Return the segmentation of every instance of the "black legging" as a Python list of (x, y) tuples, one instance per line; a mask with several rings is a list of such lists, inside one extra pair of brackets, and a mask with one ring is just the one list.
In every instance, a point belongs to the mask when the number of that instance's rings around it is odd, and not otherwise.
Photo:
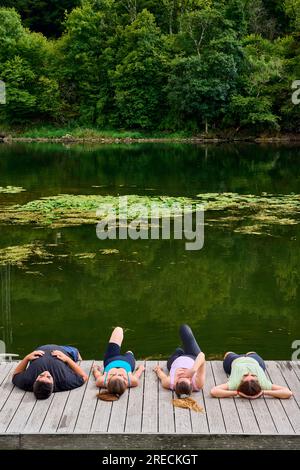
[(180, 326), (179, 333), (182, 342), (183, 348), (177, 348), (173, 354), (170, 357), (167, 362), (167, 367), (170, 371), (172, 363), (179, 357), (182, 356), (188, 356), (194, 358), (201, 352), (201, 350), (195, 338), (191, 329), (188, 325), (185, 324)]

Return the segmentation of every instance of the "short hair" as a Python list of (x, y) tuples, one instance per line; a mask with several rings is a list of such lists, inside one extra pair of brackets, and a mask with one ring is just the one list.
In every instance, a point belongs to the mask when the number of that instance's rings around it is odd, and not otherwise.
[(54, 384), (52, 383), (36, 380), (34, 383), (33, 388), (33, 392), (36, 398), (36, 399), (40, 400), (49, 398), (53, 392), (54, 386)]
[(258, 395), (261, 391), (262, 390), (260, 385), (258, 381), (256, 380), (247, 380), (241, 382), (237, 390), (237, 391), (242, 393), (247, 396), (252, 397)]
[(179, 381), (181, 382), (177, 382), (175, 386), (175, 392), (178, 398), (181, 398), (182, 395), (186, 395), (190, 396), (192, 392), (193, 388), (192, 384), (185, 381)]

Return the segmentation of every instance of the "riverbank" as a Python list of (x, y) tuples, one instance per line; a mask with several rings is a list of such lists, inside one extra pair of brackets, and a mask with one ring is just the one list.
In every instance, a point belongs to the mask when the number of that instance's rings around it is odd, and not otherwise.
[(269, 134), (251, 135), (244, 133), (237, 133), (233, 131), (226, 131), (218, 133), (200, 134), (194, 135), (185, 131), (177, 132), (155, 132), (116, 130), (102, 130), (90, 128), (63, 128), (42, 127), (23, 130), (18, 129), (14, 130), (9, 129), (0, 131), (0, 141), (7, 143), (18, 142), (29, 143), (33, 142), (50, 143), (103, 143), (107, 144), (112, 143), (209, 143), (236, 142), (256, 142), (260, 143), (295, 142), (300, 142), (300, 134)]

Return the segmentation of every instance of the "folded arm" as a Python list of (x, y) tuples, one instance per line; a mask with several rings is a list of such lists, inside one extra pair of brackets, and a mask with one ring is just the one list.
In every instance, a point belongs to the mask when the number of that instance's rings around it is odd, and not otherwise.
[(23, 360), (18, 364), (13, 373), (13, 377), (14, 376), (25, 371), (29, 363), (30, 362), (38, 358), (43, 356), (45, 354), (44, 351), (38, 350), (36, 351), (34, 351), (26, 356), (25, 356)]
[(265, 396), (268, 396), (281, 399), (286, 399), (290, 398), (293, 394), (293, 392), (286, 387), (273, 384), (272, 386), (272, 390), (266, 390), (263, 392)]
[(216, 398), (226, 398), (234, 397), (238, 395), (238, 392), (235, 390), (229, 390), (228, 387), (228, 383), (226, 383), (213, 387), (211, 390), (211, 395)]

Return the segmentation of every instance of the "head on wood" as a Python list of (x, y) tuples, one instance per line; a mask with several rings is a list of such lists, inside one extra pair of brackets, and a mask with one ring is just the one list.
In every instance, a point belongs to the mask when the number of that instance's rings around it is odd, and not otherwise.
[(181, 398), (183, 394), (185, 396), (190, 396), (192, 392), (193, 388), (190, 380), (188, 379), (180, 379), (182, 380), (178, 380), (175, 386), (175, 392), (178, 398)]
[(259, 380), (253, 379), (249, 380), (242, 380), (237, 390), (238, 392), (243, 394), (244, 395), (251, 397), (255, 396), (261, 393), (262, 389), (258, 381)]
[(120, 397), (125, 391), (127, 387), (125, 382), (122, 378), (118, 377), (112, 377), (107, 384), (107, 392), (100, 392), (97, 397), (101, 400), (106, 401), (115, 401), (119, 399)]
[(53, 393), (54, 385), (53, 377), (51, 375), (48, 371), (45, 371), (39, 375), (33, 385), (33, 392), (37, 400), (38, 399), (47, 399)]

